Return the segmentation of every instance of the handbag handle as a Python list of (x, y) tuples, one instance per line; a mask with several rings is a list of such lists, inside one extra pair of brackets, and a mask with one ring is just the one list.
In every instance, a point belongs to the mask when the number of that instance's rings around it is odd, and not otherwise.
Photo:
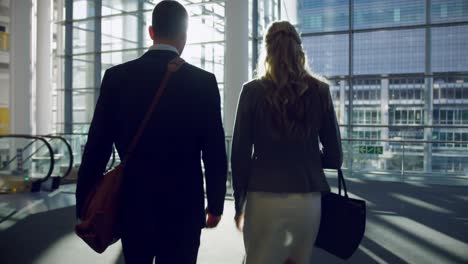
[(338, 168), (338, 193), (341, 197), (341, 190), (343, 185), (344, 195), (347, 198), (349, 198), (347, 193), (347, 189), (345, 181), (343, 174), (341, 167), (339, 170)]
[(130, 145), (124, 160), (123, 159), (122, 165), (126, 164), (133, 153), (152, 115), (165, 89), (171, 74), (176, 72), (185, 62), (183, 59), (177, 56), (177, 57), (173, 59), (168, 63), (166, 72), (160, 84), (160, 86), (156, 93), (150, 106), (134, 137), (133, 138)]

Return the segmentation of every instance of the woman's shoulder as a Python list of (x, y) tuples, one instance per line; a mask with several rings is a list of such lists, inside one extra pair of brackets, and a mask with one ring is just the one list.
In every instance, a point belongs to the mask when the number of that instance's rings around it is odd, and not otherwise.
[(262, 79), (258, 78), (256, 78), (244, 83), (242, 90), (242, 93), (247, 94), (252, 94), (250, 95), (257, 94), (261, 94), (265, 89), (269, 85), (267, 80)]
[(306, 79), (309, 89), (308, 89), (310, 94), (314, 95), (314, 96), (318, 94), (321, 97), (329, 93), (329, 82), (324, 78), (320, 76), (312, 75), (310, 75), (306, 77)]
[(244, 83), (243, 87), (245, 88), (243, 89), (251, 89), (249, 90), (255, 89), (259, 89), (267, 84), (267, 80), (260, 78), (255, 78), (253, 79), (248, 81)]
[(319, 89), (327, 89), (329, 86), (328, 80), (323, 77), (318, 75), (313, 75), (311, 74), (306, 77), (307, 84), (308, 82), (309, 87)]

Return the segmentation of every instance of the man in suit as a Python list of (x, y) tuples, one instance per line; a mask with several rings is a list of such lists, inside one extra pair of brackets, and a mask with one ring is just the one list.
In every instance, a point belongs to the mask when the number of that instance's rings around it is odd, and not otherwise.
[[(215, 76), (186, 62), (171, 77), (156, 109), (125, 169), (121, 212), (123, 253), (127, 263), (152, 263), (154, 257), (157, 263), (196, 263), (200, 239), (200, 232), (203, 227), (216, 227), (222, 216), (226, 186), (227, 165), (223, 127), (221, 119), (220, 96)], [(108, 69), (104, 75), (99, 96), (80, 167), (76, 194), (78, 219), (86, 197), (104, 171), (114, 143), (122, 161), (136, 131), (149, 107), (165, 73), (169, 61), (182, 53), (186, 42), (188, 15), (184, 7), (175, 1), (162, 1), (154, 9), (149, 33), (155, 44), (138, 59)], [(204, 187), (201, 159), (203, 160), (207, 203), (205, 210)]]

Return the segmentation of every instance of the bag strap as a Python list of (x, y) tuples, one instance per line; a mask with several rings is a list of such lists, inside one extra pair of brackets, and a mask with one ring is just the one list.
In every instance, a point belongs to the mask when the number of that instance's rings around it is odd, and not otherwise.
[(343, 185), (344, 195), (347, 198), (349, 198), (347, 193), (347, 189), (345, 181), (343, 174), (342, 169), (338, 169), (338, 193), (341, 197), (341, 190)]
[(157, 89), (156, 93), (150, 106), (134, 137), (133, 138), (130, 145), (124, 160), (122, 163), (123, 165), (126, 164), (129, 159), (132, 155), (151, 117), (155, 109), (158, 104), (163, 93), (165, 89), (171, 74), (176, 72), (185, 62), (183, 59), (177, 56), (177, 57), (173, 59), (169, 62), (167, 66), (167, 70), (160, 84), (159, 89)]

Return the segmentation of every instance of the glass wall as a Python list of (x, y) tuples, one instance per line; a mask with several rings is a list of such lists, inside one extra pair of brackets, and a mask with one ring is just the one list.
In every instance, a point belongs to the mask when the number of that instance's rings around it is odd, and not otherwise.
[(250, 79), (256, 76), (256, 69), (258, 60), (263, 50), (262, 43), (264, 35), (264, 31), (271, 22), (281, 19), (281, 0), (249, 0), (249, 64), (251, 69), (249, 72), (249, 79)]
[[(261, 51), (264, 28), (275, 19), (290, 19), (301, 32), (312, 72), (327, 77), (345, 144), (346, 167), (355, 170), (403, 171), (410, 173), (463, 173), (468, 176), (468, 151), (466, 142), (468, 135), (468, 48), (468, 5), (466, 0), (350, 0), (249, 0), (249, 60), (250, 78), (255, 76), (254, 70)], [(56, 132), (87, 132), (104, 71), (114, 65), (137, 58), (152, 44), (146, 30), (151, 22), (151, 12), (158, 0), (54, 0), (54, 56), (54, 123)], [(183, 56), (188, 62), (215, 73), (222, 93), (224, 86), (225, 23), (225, 0), (179, 0), (188, 10), (190, 17), (189, 39)], [(380, 154), (368, 154), (365, 147), (377, 146)]]
[[(54, 18), (55, 22), (54, 35), (55, 48), (54, 77), (56, 89), (54, 91), (54, 131), (59, 132), (87, 132), (92, 116), (102, 77), (106, 69), (118, 64), (135, 59), (144, 53), (153, 44), (146, 30), (151, 23), (151, 16), (154, 6), (161, 0), (100, 0), (96, 1), (80, 0), (54, 0)], [(221, 94), (224, 86), (224, 23), (225, 1), (180, 0), (189, 13), (190, 19), (187, 45), (182, 56), (188, 62), (214, 73), (217, 78)], [(72, 37), (67, 46), (66, 34), (71, 34)]]
[[(432, 175), (451, 173), (464, 176), (468, 175), (468, 149), (465, 141), (468, 137), (468, 79), (468, 2), (461, 0), (396, 0), (392, 1), (378, 0), (356, 0), (348, 1), (326, 0), (297, 0), (299, 20), (298, 28), (301, 32), (311, 68), (315, 74), (323, 75), (329, 80), (331, 93), (342, 129), (347, 159), (345, 166), (353, 170), (398, 171), (404, 173), (428, 173)], [(366, 153), (368, 145), (379, 147), (377, 153)], [(407, 141), (403, 144), (395, 141)]]
[(347, 30), (349, 26), (349, 18), (348, 5), (346, 1), (338, 0), (332, 0), (324, 1), (318, 0), (314, 1), (306, 0), (299, 0), (298, 13), (300, 20), (300, 28), (303, 33), (322, 32), (330, 32), (343, 30)]

